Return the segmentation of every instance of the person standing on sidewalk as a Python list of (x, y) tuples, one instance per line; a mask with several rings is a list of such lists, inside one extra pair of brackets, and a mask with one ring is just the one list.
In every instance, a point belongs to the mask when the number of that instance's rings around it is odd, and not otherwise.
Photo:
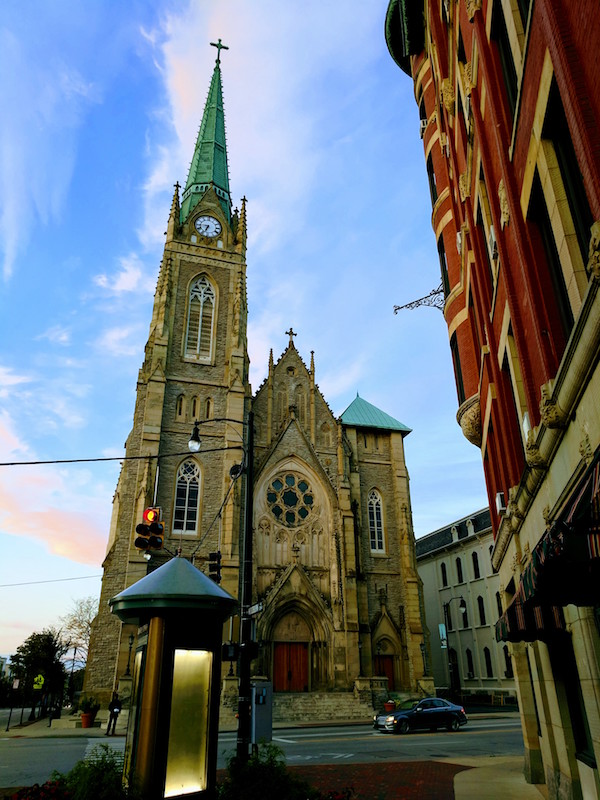
[(115, 734), (116, 723), (122, 708), (122, 704), (120, 700), (117, 692), (113, 692), (112, 700), (109, 705), (109, 717), (106, 734), (104, 735), (111, 735), (111, 725), (112, 727), (112, 735)]

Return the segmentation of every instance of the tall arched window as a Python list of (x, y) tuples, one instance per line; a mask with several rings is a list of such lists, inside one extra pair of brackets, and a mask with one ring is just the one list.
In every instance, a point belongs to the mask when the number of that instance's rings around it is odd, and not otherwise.
[(175, 504), (173, 518), (173, 530), (190, 534), (197, 533), (200, 489), (200, 470), (198, 465), (193, 459), (189, 459), (180, 465), (177, 475), (176, 483)]
[(470, 678), (474, 677), (474, 668), (473, 655), (471, 649), (467, 648), (466, 653), (467, 666), (468, 676)]
[(477, 601), (479, 614), (480, 625), (486, 625), (486, 619), (484, 601), (481, 595), (477, 597)]
[(442, 586), (447, 588), (448, 584), (447, 573), (447, 569), (446, 565), (443, 561), (441, 564), (441, 570)]
[(493, 671), (490, 651), (488, 647), (484, 647), (483, 650), (486, 669), (486, 674), (488, 678), (493, 677)]
[(458, 556), (456, 559), (456, 563), (457, 579), (458, 583), (462, 583), (464, 581), (463, 576), (462, 562), (460, 558)]
[(189, 357), (195, 357), (205, 360), (210, 360), (212, 353), (212, 347), (215, 306), (215, 291), (207, 277), (204, 275), (196, 280), (191, 289), (189, 301), (185, 355)]
[(205, 419), (211, 419), (213, 415), (213, 402), (211, 398), (207, 398), (205, 404)]
[(176, 415), (178, 419), (184, 418), (185, 414), (185, 400), (184, 395), (179, 395), (176, 402)]
[(503, 611), (502, 606), (501, 597), (499, 592), (496, 592), (496, 599), (497, 605), (498, 615), (500, 618), (503, 614)]
[(510, 679), (514, 677), (514, 674), (512, 664), (512, 660), (510, 655), (508, 646), (504, 645), (503, 649), (503, 653), (505, 661), (505, 678)]
[(370, 538), (370, 550), (380, 552), (384, 551), (383, 525), (382, 522), (382, 499), (378, 492), (374, 489), (369, 492), (368, 499), (368, 511)]
[(478, 556), (477, 552), (473, 552), (472, 555), (473, 568), (474, 578), (476, 579), (480, 578), (480, 570)]

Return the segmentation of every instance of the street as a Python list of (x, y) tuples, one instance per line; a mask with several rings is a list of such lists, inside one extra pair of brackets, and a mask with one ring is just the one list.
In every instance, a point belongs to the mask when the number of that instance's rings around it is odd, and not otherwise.
[[(437, 732), (412, 733), (404, 736), (378, 733), (367, 725), (339, 727), (292, 728), (276, 729), (273, 733), (273, 742), (283, 749), (288, 765), (309, 765), (333, 763), (361, 763), (405, 761), (426, 761), (432, 759), (472, 756), (490, 756), (519, 755), (524, 751), (519, 719), (515, 714), (514, 718), (489, 718), (473, 720), (457, 733)], [(47, 738), (9, 738), (0, 733), (0, 788), (42, 783), (49, 778), (53, 770), (65, 772), (99, 745), (106, 744), (123, 753), (125, 741), (124, 737), (52, 736)], [(219, 735), (218, 769), (225, 767), (227, 758), (235, 752), (236, 736), (235, 732), (226, 732)]]

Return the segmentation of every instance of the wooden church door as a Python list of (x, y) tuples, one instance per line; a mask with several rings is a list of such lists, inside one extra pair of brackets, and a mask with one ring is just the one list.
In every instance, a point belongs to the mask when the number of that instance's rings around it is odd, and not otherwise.
[(307, 642), (274, 642), (273, 690), (281, 692), (308, 692), (308, 687), (309, 648)]

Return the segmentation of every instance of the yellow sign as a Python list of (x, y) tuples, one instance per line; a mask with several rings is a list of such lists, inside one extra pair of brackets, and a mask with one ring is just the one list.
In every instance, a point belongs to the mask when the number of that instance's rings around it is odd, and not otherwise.
[(42, 689), (45, 680), (43, 675), (42, 674), (38, 674), (34, 679), (33, 684), (33, 689), (38, 690)]

